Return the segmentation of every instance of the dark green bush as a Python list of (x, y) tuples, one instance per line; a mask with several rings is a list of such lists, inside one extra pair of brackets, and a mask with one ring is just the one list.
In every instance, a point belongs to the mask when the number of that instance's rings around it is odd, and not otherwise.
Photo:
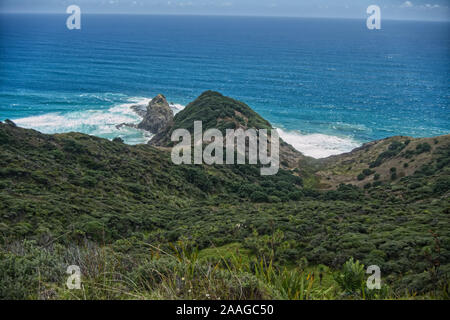
[(431, 151), (431, 147), (427, 142), (419, 144), (416, 147), (416, 154), (418, 155), (426, 152), (430, 152)]
[(405, 144), (401, 143), (397, 141), (394, 141), (389, 145), (388, 150), (385, 151), (380, 154), (375, 161), (370, 164), (370, 168), (374, 168), (379, 166), (386, 160), (394, 157), (400, 153), (405, 147)]
[(436, 194), (440, 195), (445, 193), (449, 191), (450, 189), (450, 176), (442, 176), (444, 177), (439, 177), (436, 181), (433, 187), (433, 192)]
[(264, 202), (268, 202), (268, 196), (262, 192), (258, 191), (254, 191), (250, 196), (250, 200), (253, 202), (261, 203)]

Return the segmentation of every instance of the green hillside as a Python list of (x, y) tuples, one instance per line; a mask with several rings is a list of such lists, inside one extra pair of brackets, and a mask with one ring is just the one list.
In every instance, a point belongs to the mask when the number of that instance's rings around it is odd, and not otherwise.
[(192, 133), (194, 130), (194, 121), (202, 121), (204, 131), (213, 128), (221, 130), (224, 134), (226, 129), (249, 128), (268, 129), (272, 128), (269, 122), (264, 119), (244, 103), (222, 95), (220, 93), (212, 91), (206, 91), (200, 95), (197, 99), (187, 105), (187, 107), (174, 116), (174, 124), (169, 128), (152, 139), (151, 144), (164, 146), (167, 145), (171, 146), (170, 138), (172, 131), (181, 128), (186, 129)]
[[(206, 91), (177, 114), (175, 115), (173, 124), (155, 135), (149, 143), (154, 146), (163, 147), (172, 147), (171, 136), (173, 131), (180, 128), (186, 129), (193, 135), (195, 121), (202, 121), (202, 125), (203, 131), (214, 128), (219, 130), (225, 135), (227, 129), (265, 129), (270, 130), (274, 128), (268, 121), (264, 119), (244, 103), (213, 91)], [(305, 156), (296, 150), (290, 145), (280, 139), (280, 166), (284, 169), (292, 171), (296, 169), (295, 174), (315, 181), (311, 174), (316, 163), (313, 158)], [(303, 170), (299, 170), (300, 166)]]
[(427, 177), (422, 186), (428, 185), (431, 181), (449, 172), (444, 168), (449, 167), (450, 135), (429, 138), (393, 137), (369, 143), (349, 153), (331, 157), (321, 160), (321, 168), (316, 173), (321, 180), (322, 188), (335, 188), (342, 183), (351, 184), (366, 188), (375, 185), (388, 182), (395, 185), (402, 185), (402, 178), (417, 175), (421, 173)]
[[(131, 146), (78, 133), (48, 135), (17, 127), (11, 123), (0, 123), (0, 298), (75, 299), (303, 299), (448, 298), (448, 282), (450, 271), (450, 165), (449, 136), (426, 139), (398, 137), (372, 143), (349, 154), (316, 161), (299, 155), (297, 163), (271, 177), (261, 177), (257, 167), (247, 165), (227, 166), (176, 166), (171, 163), (169, 150), (148, 145)], [(271, 126), (247, 106), (215, 93), (209, 92), (202, 95), (174, 119), (175, 126), (189, 128), (191, 120), (202, 120), (208, 127), (223, 123), (220, 119), (236, 118), (243, 127)], [(356, 261), (366, 265), (380, 265), (384, 284), (381, 292), (364, 289), (366, 274)], [(67, 265), (80, 265), (83, 277), (83, 290), (68, 290), (65, 286)], [(220, 108), (209, 108), (212, 98), (221, 100)]]

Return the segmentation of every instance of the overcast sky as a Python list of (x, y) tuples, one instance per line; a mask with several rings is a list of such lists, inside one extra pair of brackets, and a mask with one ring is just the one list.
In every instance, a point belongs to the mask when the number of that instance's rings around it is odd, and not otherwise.
[(152, 14), (188, 14), (211, 15), (241, 15), (274, 16), (321, 17), (354, 18), (366, 18), (366, 7), (373, 4), (381, 6), (382, 12), (382, 17), (389, 19), (426, 20), (445, 20), (450, 21), (450, 0), (412, 0), (408, 1), (400, 0), (0, 0), (0, 12), (15, 12), (64, 13), (68, 5), (75, 4), (81, 7), (82, 13), (129, 13)]

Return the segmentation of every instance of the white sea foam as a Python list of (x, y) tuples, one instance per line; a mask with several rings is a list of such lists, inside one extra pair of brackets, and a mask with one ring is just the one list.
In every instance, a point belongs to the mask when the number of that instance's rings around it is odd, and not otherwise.
[(185, 108), (185, 106), (184, 105), (171, 103), (170, 106), (170, 107), (174, 113), (175, 114), (176, 114)]
[(135, 97), (127, 99), (131, 102), (127, 103), (121, 104), (114, 106), (109, 109), (110, 112), (124, 113), (125, 114), (134, 115), (136, 114), (134, 110), (130, 107), (135, 106), (137, 106), (135, 105), (142, 106), (144, 109), (152, 99), (147, 98), (143, 97)]
[(322, 134), (303, 134), (297, 131), (287, 131), (277, 128), (278, 133), (283, 140), (290, 144), (296, 149), (306, 155), (315, 158), (324, 158), (333, 155), (341, 154), (352, 150), (360, 146), (361, 144), (350, 138), (342, 138), (340, 137)]
[(143, 143), (147, 142), (150, 138), (149, 134), (137, 129), (126, 127), (117, 130), (116, 125), (123, 123), (137, 124), (141, 120), (139, 116), (130, 109), (131, 106), (140, 103), (145, 103), (144, 98), (130, 98), (128, 103), (116, 105), (108, 109), (102, 110), (91, 110), (75, 111), (64, 113), (50, 113), (42, 115), (26, 117), (12, 120), (18, 125), (27, 128), (32, 128), (45, 133), (79, 132), (111, 139), (118, 136), (123, 138), (127, 143), (134, 144)]
[[(130, 107), (138, 105), (144, 109), (152, 99), (145, 97), (131, 97), (124, 103), (115, 105), (107, 109), (101, 110), (91, 110), (75, 111), (63, 113), (50, 113), (42, 115), (15, 119), (12, 120), (18, 125), (25, 128), (31, 128), (41, 132), (50, 134), (68, 132), (80, 132), (105, 138), (112, 139), (116, 137), (121, 137), (127, 144), (139, 144), (148, 142), (151, 138), (152, 134), (146, 131), (127, 126), (122, 126), (118, 129), (116, 126), (123, 123), (130, 124), (137, 124), (143, 119)], [(180, 104), (171, 104), (170, 106), (175, 114), (185, 108)]]

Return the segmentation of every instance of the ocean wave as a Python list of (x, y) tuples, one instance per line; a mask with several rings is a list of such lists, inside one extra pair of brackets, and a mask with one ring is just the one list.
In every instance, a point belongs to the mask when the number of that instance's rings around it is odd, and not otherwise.
[(297, 131), (287, 131), (277, 128), (277, 130), (281, 138), (286, 142), (290, 144), (297, 150), (303, 153), (303, 154), (317, 159), (348, 152), (360, 146), (362, 144), (348, 137), (346, 138), (316, 133), (317, 134), (303, 134)]
[[(120, 137), (128, 144), (132, 145), (146, 143), (150, 140), (153, 135), (149, 132), (128, 126), (123, 126), (117, 129), (117, 125), (124, 123), (131, 124), (137, 124), (143, 119), (130, 107), (137, 106), (141, 106), (145, 109), (152, 98), (142, 97), (129, 97), (125, 102), (114, 105), (107, 109), (99, 110), (91, 110), (49, 113), (41, 115), (14, 119), (12, 120), (21, 127), (34, 129), (47, 134), (70, 132), (80, 132), (109, 139)], [(185, 108), (183, 105), (173, 103), (169, 105), (175, 114)]]
[(127, 103), (124, 103), (116, 105), (107, 110), (111, 112), (121, 113), (123, 114), (136, 115), (136, 112), (131, 108), (134, 106), (142, 106), (144, 109), (152, 99), (151, 98), (141, 97), (134, 97), (127, 99)]
[(184, 109), (186, 107), (183, 105), (174, 103), (170, 103), (169, 105), (173, 111), (174, 113), (175, 114), (176, 114)]
[(331, 125), (331, 129), (337, 130), (343, 132), (355, 133), (360, 132), (371, 132), (372, 130), (363, 124), (354, 124), (339, 122), (337, 122)]
[(142, 100), (134, 98), (127, 103), (116, 105), (108, 109), (102, 110), (71, 111), (69, 112), (51, 113), (35, 116), (26, 117), (12, 120), (21, 127), (34, 129), (41, 132), (50, 134), (68, 132), (80, 132), (105, 138), (110, 139), (117, 137), (124, 139), (126, 143), (133, 144), (146, 143), (151, 137), (149, 134), (141, 130), (125, 127), (117, 130), (116, 125), (123, 123), (128, 123), (137, 124), (141, 119), (138, 115), (131, 110), (130, 106), (140, 102)]

